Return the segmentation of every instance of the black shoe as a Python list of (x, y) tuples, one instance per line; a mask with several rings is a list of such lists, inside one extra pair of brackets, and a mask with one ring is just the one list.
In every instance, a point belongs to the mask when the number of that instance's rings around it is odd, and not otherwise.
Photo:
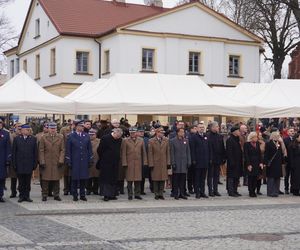
[(135, 199), (142, 200), (142, 197), (140, 196), (135, 196)]
[(134, 198), (132, 196), (128, 196), (128, 200), (132, 200)]
[(42, 201), (45, 202), (47, 201), (47, 197), (42, 197)]
[(104, 197), (103, 199), (106, 203), (107, 201), (108, 203), (109, 199), (108, 197)]
[(69, 193), (70, 192), (64, 192), (64, 194), (66, 197)]
[(80, 199), (80, 200), (85, 201), (87, 201), (87, 198), (85, 196), (81, 196)]
[(113, 200), (118, 200), (118, 198), (116, 197), (111, 197), (108, 199)]
[(159, 196), (155, 196), (155, 200), (159, 200)]
[(285, 194), (288, 195), (290, 194), (288, 190), (285, 190)]
[(175, 200), (179, 200), (179, 197), (177, 196), (174, 197)]
[(26, 201), (29, 202), (33, 202), (33, 200), (29, 198), (26, 198)]
[(231, 197), (240, 197), (238, 195), (234, 193), (227, 194)]
[(15, 195), (14, 193), (10, 195), (10, 198), (16, 198), (16, 193)]
[(2, 196), (0, 199), (0, 203), (4, 203), (5, 201)]
[(285, 192), (279, 191), (279, 195), (283, 195), (284, 193)]
[(141, 195), (146, 195), (146, 193), (145, 192), (141, 192)]
[(20, 203), (26, 200), (23, 198), (19, 198), (18, 201)]
[(252, 193), (248, 195), (253, 198), (253, 197), (257, 197), (258, 196), (254, 193)]
[(300, 196), (300, 194), (298, 193), (293, 193), (294, 196)]
[(236, 192), (235, 194), (238, 196), (242, 196), (240, 193)]
[(164, 200), (166, 199), (162, 196), (159, 196), (159, 199)]
[(78, 201), (78, 197), (76, 196), (74, 196), (73, 199), (73, 201)]
[(216, 196), (220, 197), (222, 195), (218, 192), (214, 192), (214, 196)]
[(212, 197), (214, 197), (215, 196), (213, 192), (209, 192), (209, 196)]
[(62, 201), (60, 197), (58, 196), (53, 198), (55, 199), (54, 200), (58, 201)]
[(188, 198), (186, 196), (180, 195), (179, 198), (182, 199), (187, 200)]
[(210, 198), (205, 194), (201, 194), (200, 197), (203, 198)]
[(257, 192), (257, 195), (262, 195), (262, 193), (261, 192)]

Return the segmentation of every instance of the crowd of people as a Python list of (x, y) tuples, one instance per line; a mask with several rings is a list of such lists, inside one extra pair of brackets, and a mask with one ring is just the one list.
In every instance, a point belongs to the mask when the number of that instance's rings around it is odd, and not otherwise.
[[(93, 123), (89, 120), (70, 120), (61, 128), (54, 122), (44, 122), (43, 131), (35, 134), (30, 124), (21, 124), (17, 123), (8, 131), (5, 127), (4, 121), (0, 120), (0, 202), (6, 202), (3, 198), (7, 176), (11, 179), (11, 193), (10, 198), (18, 198), (18, 202), (33, 202), (30, 196), (32, 176), (38, 177), (40, 182), (42, 202), (46, 202), (48, 197), (52, 197), (57, 201), (61, 201), (60, 190), (60, 179), (64, 180), (63, 195), (72, 195), (74, 201), (87, 201), (87, 195), (100, 195), (104, 201), (116, 200), (120, 194), (124, 194), (125, 182), (126, 181), (129, 200), (135, 199), (140, 200), (145, 193), (145, 181), (148, 180), (150, 189), (156, 200), (165, 200), (164, 193), (167, 184), (171, 189), (171, 196), (175, 199), (185, 199), (194, 194), (196, 199), (221, 196), (219, 190), (221, 166), (226, 166), (226, 189), (229, 196), (234, 197), (242, 196), (238, 191), (239, 186), (244, 185), (248, 186), (249, 196), (254, 198), (261, 194), (261, 187), (262, 183), (267, 183), (267, 196), (274, 197), (284, 193), (280, 189), (280, 179), (284, 176), (285, 195), (291, 193), (296, 196), (300, 196), (300, 133), (296, 124), (279, 129), (273, 124), (265, 125), (263, 121), (252, 127), (252, 133), (249, 127), (243, 123), (235, 124), (219, 124), (213, 121), (206, 125), (202, 122), (189, 124), (177, 120), (172, 128), (162, 126), (159, 121), (131, 126), (125, 118), (120, 121), (114, 119), (110, 122), (104, 121)], [(244, 183), (239, 183), (242, 176)]]

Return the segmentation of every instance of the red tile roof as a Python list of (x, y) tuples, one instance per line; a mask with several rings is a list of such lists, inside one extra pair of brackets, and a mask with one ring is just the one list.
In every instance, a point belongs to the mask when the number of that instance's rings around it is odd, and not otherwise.
[(41, 5), (59, 32), (61, 34), (94, 37), (100, 36), (108, 33), (114, 30), (119, 26), (148, 17), (164, 12), (169, 9), (135, 4), (123, 3), (119, 3), (115, 1), (93, 0), (39, 0)]

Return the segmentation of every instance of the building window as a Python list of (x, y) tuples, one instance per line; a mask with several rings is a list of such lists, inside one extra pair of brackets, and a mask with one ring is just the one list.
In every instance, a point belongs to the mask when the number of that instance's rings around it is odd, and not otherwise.
[(240, 76), (240, 56), (231, 56), (233, 55), (229, 56), (229, 76)]
[(27, 74), (27, 60), (23, 60), (23, 69)]
[(104, 63), (105, 63), (104, 67), (104, 71), (106, 71), (103, 73), (109, 73), (110, 71), (110, 51), (108, 50), (107, 49), (104, 53)]
[(145, 71), (154, 71), (154, 60), (155, 50), (153, 49), (143, 49), (142, 52), (142, 70)]
[(11, 78), (14, 77), (14, 71), (15, 73), (14, 69), (15, 65), (14, 64), (14, 60), (11, 60), (10, 63), (10, 74)]
[(35, 79), (40, 79), (40, 55), (36, 55), (36, 68), (35, 75)]
[(50, 76), (53, 75), (57, 74), (56, 73), (56, 49), (54, 48), (50, 50)]
[(89, 56), (89, 52), (76, 52), (76, 72), (79, 73), (88, 73), (88, 68)]
[(189, 73), (193, 73), (198, 74), (200, 73), (200, 53), (198, 52), (189, 52)]
[(19, 73), (20, 69), (20, 65), (19, 58), (16, 58), (16, 73)]
[(40, 19), (36, 19), (35, 22), (35, 38), (39, 37), (40, 35)]

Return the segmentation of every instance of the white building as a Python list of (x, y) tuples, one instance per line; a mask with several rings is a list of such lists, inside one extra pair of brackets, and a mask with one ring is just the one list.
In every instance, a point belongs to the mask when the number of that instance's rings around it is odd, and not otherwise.
[(196, 1), (170, 9), (162, 8), (154, 5), (150, 6), (124, 3), (116, 0), (111, 1), (99, 0), (32, 0), (17, 47), (6, 51), (9, 67), (8, 71), (10, 78), (21, 69), (25, 70), (31, 77), (51, 92), (61, 96), (68, 94), (84, 81), (93, 81), (102, 77), (108, 77), (117, 72), (122, 73), (134, 73), (141, 72), (175, 74), (198, 74), (207, 84), (237, 84), (242, 81), (247, 82), (259, 82), (260, 70), (260, 53), (263, 43), (262, 39), (250, 32), (239, 26), (224, 16)]

